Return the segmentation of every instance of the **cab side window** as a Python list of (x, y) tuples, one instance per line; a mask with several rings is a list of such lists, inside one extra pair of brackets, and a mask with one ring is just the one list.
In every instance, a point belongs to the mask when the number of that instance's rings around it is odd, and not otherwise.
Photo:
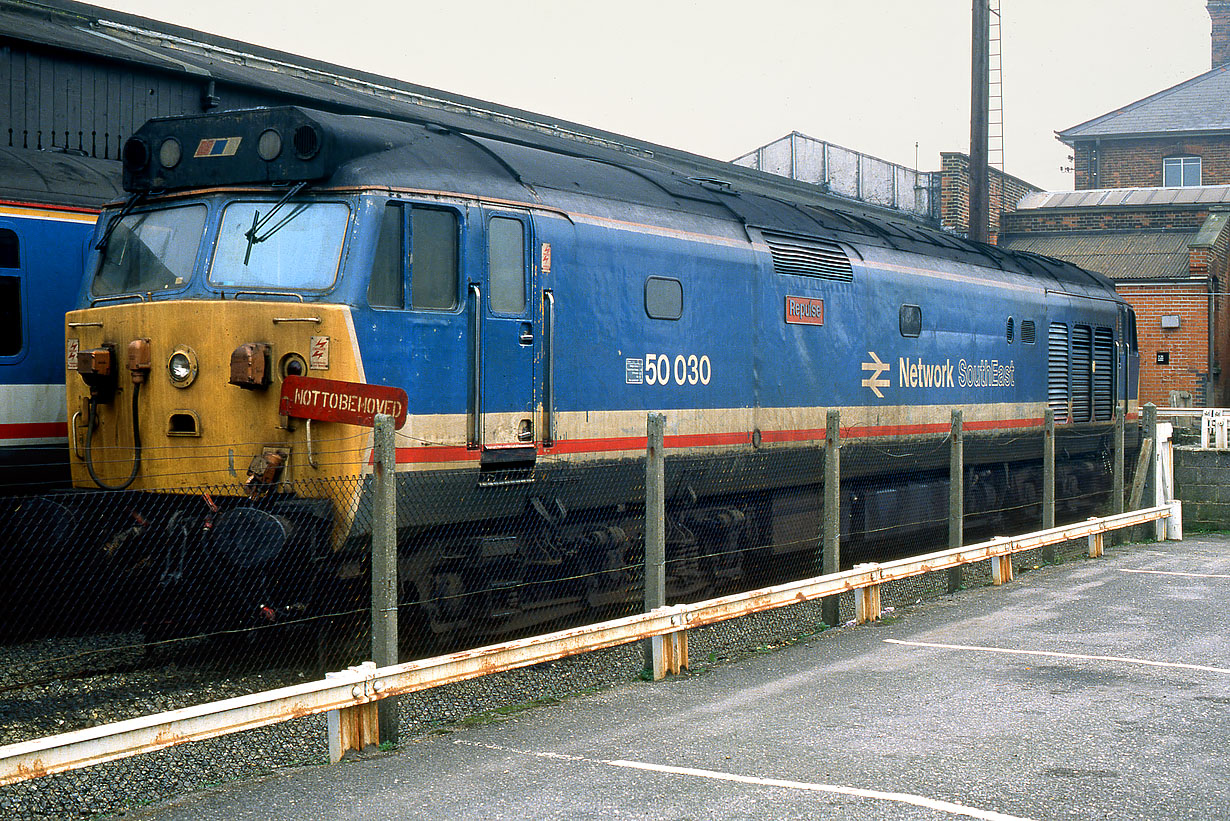
[(444, 210), (413, 208), (412, 212), (411, 287), (411, 303), (414, 308), (450, 310), (457, 306), (458, 258), (458, 222), (454, 212)]
[(21, 280), (20, 273), (20, 246), (17, 234), (9, 229), (0, 229), (0, 356), (14, 356), (21, 353), (23, 346)]
[[(457, 307), (459, 253), (459, 222), (455, 212), (443, 209), (413, 207), (398, 203), (388, 203), (383, 215), (369, 283), (368, 302), (375, 307), (451, 310)], [(406, 302), (407, 289), (410, 295), (409, 306)]]
[(384, 209), (377, 246), (369, 283), (368, 296), (369, 304), (375, 307), (404, 308), (404, 279), (403, 262), (406, 253), (403, 228), (404, 215), (402, 206), (390, 203)]

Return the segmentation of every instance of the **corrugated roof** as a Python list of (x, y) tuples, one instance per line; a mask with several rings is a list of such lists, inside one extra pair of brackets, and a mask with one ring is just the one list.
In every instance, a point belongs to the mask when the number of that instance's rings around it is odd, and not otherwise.
[(1198, 232), (1178, 231), (1142, 231), (1109, 233), (1018, 234), (1001, 238), (999, 246), (1016, 251), (1024, 251), (1065, 260), (1087, 269), (1101, 273), (1114, 280), (1187, 278), (1189, 274), (1189, 245), (1193, 243)]
[(1114, 136), (1141, 136), (1159, 134), (1230, 131), (1230, 106), (1225, 105), (1230, 96), (1230, 64), (1212, 70), (1175, 86), (1083, 123), (1058, 132), (1059, 138), (1068, 144), (1092, 138)]
[(1230, 203), (1230, 185), (1189, 187), (1096, 189), (1074, 191), (1036, 192), (1026, 195), (1017, 206), (1017, 210), (1032, 210), (1054, 208), (1070, 208), (1134, 206), (1181, 205), (1213, 205)]

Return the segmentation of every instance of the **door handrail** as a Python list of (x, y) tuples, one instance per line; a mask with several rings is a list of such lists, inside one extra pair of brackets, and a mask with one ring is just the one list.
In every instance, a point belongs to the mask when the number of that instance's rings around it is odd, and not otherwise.
[(468, 289), (473, 298), (473, 317), (474, 321), (472, 367), (472, 393), (470, 411), (470, 427), (467, 446), (471, 449), (481, 449), (482, 445), (482, 341), (481, 290), (479, 284), (470, 282)]
[(554, 445), (554, 415), (553, 411), (554, 389), (554, 357), (555, 335), (555, 319), (556, 311), (553, 291), (549, 289), (543, 289), (544, 304), (549, 309), (545, 324), (546, 338), (545, 349), (546, 364), (544, 384), (544, 423), (542, 437), (542, 446), (547, 447)]

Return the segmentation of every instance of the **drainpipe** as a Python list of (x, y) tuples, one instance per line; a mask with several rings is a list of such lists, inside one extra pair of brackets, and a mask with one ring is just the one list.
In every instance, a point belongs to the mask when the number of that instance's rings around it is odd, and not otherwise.
[(1215, 359), (1215, 313), (1217, 286), (1217, 277), (1210, 275), (1208, 281), (1209, 292), (1208, 296), (1207, 321), (1208, 369), (1208, 386), (1205, 391), (1204, 402), (1204, 407), (1215, 407), (1220, 405), (1221, 398), (1217, 394), (1217, 376), (1218, 364)]

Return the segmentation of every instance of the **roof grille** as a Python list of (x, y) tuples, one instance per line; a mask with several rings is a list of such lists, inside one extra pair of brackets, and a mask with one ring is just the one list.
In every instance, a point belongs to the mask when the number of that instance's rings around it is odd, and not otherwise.
[(775, 272), (779, 274), (814, 277), (840, 281), (851, 281), (853, 277), (852, 265), (847, 255), (839, 244), (822, 240), (803, 241), (765, 235), (765, 239), (770, 248)]

